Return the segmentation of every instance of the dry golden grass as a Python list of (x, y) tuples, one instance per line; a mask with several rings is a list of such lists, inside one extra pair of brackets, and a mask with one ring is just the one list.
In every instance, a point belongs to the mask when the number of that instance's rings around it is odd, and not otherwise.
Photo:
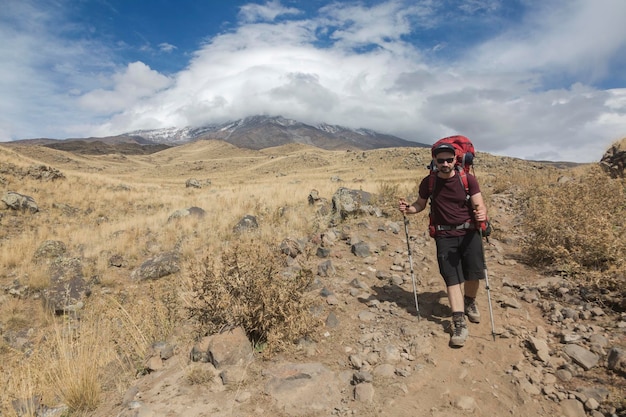
[(109, 334), (108, 329), (97, 326), (82, 326), (78, 331), (69, 326), (65, 328), (55, 327), (52, 352), (57, 355), (47, 357), (48, 364), (46, 368), (52, 386), (56, 388), (56, 394), (63, 403), (73, 412), (82, 412), (95, 410), (99, 404), (102, 390), (101, 381), (101, 373), (103, 366), (115, 357), (113, 352), (108, 349), (109, 345), (104, 338)]
[(592, 271), (602, 272), (614, 268), (622, 268), (626, 260), (626, 241), (622, 238), (626, 227), (626, 208), (624, 182), (616, 179), (610, 179), (598, 169), (593, 169), (581, 176), (560, 184), (545, 184), (528, 191), (528, 206), (525, 213), (526, 225), (529, 233), (524, 247), (531, 263), (569, 274), (577, 274)]
[[(326, 151), (302, 145), (291, 145), (259, 151), (243, 150), (218, 141), (200, 141), (147, 156), (106, 155), (100, 156), (77, 155), (36, 146), (8, 148), (0, 146), (0, 184), (3, 192), (10, 190), (32, 196), (41, 209), (37, 214), (0, 211), (0, 286), (29, 286), (20, 299), (9, 295), (0, 299), (0, 326), (5, 334), (25, 334), (31, 345), (19, 349), (4, 339), (0, 343), (0, 366), (4, 390), (0, 399), (1, 415), (15, 415), (9, 401), (42, 396), (47, 404), (54, 404), (57, 397), (79, 413), (97, 406), (101, 393), (123, 392), (126, 385), (141, 369), (152, 343), (181, 335), (177, 329), (187, 324), (186, 313), (192, 311), (196, 321), (214, 326), (241, 324), (258, 343), (266, 344), (266, 354), (288, 347), (285, 342), (307, 335), (314, 325), (306, 314), (305, 276), (289, 279), (278, 275), (280, 260), (271, 248), (284, 239), (310, 236), (329, 225), (306, 200), (312, 189), (328, 200), (339, 187), (360, 189), (377, 194), (377, 202), (393, 220), (402, 219), (396, 208), (398, 197), (415, 198), (419, 181), (428, 173), (429, 149), (386, 149), (363, 152)], [(565, 260), (575, 260), (577, 268), (602, 268), (623, 262), (623, 248), (615, 241), (624, 225), (615, 215), (624, 217), (623, 186), (609, 182), (593, 190), (600, 177), (586, 176), (586, 168), (570, 172), (542, 164), (478, 154), (476, 173), (486, 197), (504, 192), (529, 199), (530, 235), (536, 241), (527, 248), (532, 263), (551, 259), (554, 264), (565, 265)], [(32, 262), (36, 249), (48, 239), (65, 242), (68, 256), (82, 258), (84, 278), (92, 282), (94, 292), (81, 312), (80, 324), (71, 317), (56, 317), (44, 310), (37, 295), (48, 286), (49, 273), (45, 262)], [(181, 251), (182, 272), (153, 282), (132, 283), (129, 272), (151, 256), (177, 248)], [(12, 174), (9, 166), (23, 169), (35, 164), (45, 164), (61, 171), (66, 179), (48, 182)], [(260, 228), (245, 238), (233, 231), (235, 224), (246, 214), (257, 216)], [(168, 221), (173, 211), (196, 206), (206, 211), (204, 218), (191, 217)], [(189, 381), (200, 385), (215, 377), (189, 368)], [(564, 173), (577, 177), (576, 186), (555, 185), (557, 177)], [(582, 222), (577, 232), (597, 235), (587, 238), (569, 232), (570, 222), (558, 218)], [(412, 219), (412, 229), (426, 231), (427, 215)], [(120, 255), (127, 264), (119, 268), (108, 265), (112, 255)], [(193, 177), (205, 185), (201, 189), (185, 188), (185, 181)], [(205, 299), (219, 294), (221, 316)], [(274, 310), (277, 303), (288, 306), (287, 314), (280, 315)]]

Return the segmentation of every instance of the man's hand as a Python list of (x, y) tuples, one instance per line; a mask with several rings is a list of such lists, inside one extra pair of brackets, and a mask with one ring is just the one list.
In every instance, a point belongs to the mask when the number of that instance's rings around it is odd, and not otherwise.
[(480, 223), (481, 223), (487, 220), (486, 210), (485, 206), (479, 205), (481, 206), (477, 206), (474, 208), (474, 212), (475, 220)]
[(404, 214), (408, 212), (409, 210), (410, 204), (403, 199), (400, 199), (399, 202), (399, 210)]

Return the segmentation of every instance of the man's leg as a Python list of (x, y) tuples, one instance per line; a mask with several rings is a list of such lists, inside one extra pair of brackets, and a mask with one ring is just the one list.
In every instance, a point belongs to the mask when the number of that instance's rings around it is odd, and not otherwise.
[(464, 276), (466, 280), (464, 284), (464, 312), (467, 316), (470, 322), (475, 323), (480, 323), (480, 313), (476, 304), (476, 298), (480, 284), (480, 280), (484, 278), (484, 268), (481, 237), (479, 233), (470, 233), (463, 238), (462, 251)]
[(463, 298), (464, 308), (464, 312), (468, 317), (469, 321), (473, 323), (480, 323), (480, 313), (476, 304), (476, 296), (479, 288), (480, 280), (473, 280), (471, 281), (465, 281), (464, 288), (465, 294)]
[[(461, 289), (461, 284), (455, 284), (457, 285), (447, 286), (447, 292), (449, 301), (452, 312), (464, 312), (464, 302), (463, 295)], [(467, 281), (465, 285), (467, 289)]]
[(461, 287), (463, 280), (463, 273), (459, 251), (460, 239), (454, 237), (452, 238), (442, 238), (436, 240), (437, 246), (437, 255), (440, 272), (446, 283), (446, 287), (452, 313), (452, 332), (450, 342), (450, 347), (462, 347), (468, 336), (468, 329), (465, 321), (463, 293)]
[(447, 291), (450, 304), (452, 311), (452, 332), (450, 340), (450, 346), (455, 347), (463, 347), (469, 334), (464, 314), (464, 301), (460, 283), (455, 285), (448, 286)]
[(466, 298), (467, 297), (473, 298), (475, 299), (477, 295), (480, 284), (480, 280), (472, 280), (470, 281), (465, 281), (464, 286), (464, 290)]

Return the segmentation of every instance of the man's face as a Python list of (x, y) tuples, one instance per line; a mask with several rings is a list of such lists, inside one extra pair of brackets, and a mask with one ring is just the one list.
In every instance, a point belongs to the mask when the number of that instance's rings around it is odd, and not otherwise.
[(436, 165), (439, 171), (445, 174), (449, 173), (454, 169), (455, 155), (450, 152), (440, 152), (435, 158)]

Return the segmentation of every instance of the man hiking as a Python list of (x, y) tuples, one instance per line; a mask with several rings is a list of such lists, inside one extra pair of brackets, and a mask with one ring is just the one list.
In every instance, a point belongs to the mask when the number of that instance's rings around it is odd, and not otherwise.
[(432, 148), (433, 172), (422, 180), (419, 187), (419, 195), (416, 201), (410, 204), (403, 199), (399, 200), (399, 210), (404, 214), (412, 214), (421, 212), (426, 208), (427, 202), (431, 198), (431, 233), (435, 239), (439, 269), (447, 288), (447, 293), (452, 313), (452, 331), (450, 341), (450, 347), (463, 347), (469, 334), (465, 318), (465, 314), (472, 323), (480, 323), (480, 314), (475, 301), (481, 279), (484, 279), (484, 261), (481, 237), (477, 225), (487, 220), (487, 213), (477, 180), (474, 176), (454, 167), (457, 161), (455, 147), (447, 142)]

